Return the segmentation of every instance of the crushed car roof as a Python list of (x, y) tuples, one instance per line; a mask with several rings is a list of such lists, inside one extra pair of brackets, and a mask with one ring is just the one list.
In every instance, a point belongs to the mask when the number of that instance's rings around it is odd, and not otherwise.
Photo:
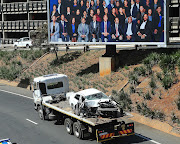
[(83, 95), (83, 96), (90, 95), (102, 92), (98, 90), (93, 88), (88, 88), (90, 89), (86, 89), (78, 92), (78, 94)]

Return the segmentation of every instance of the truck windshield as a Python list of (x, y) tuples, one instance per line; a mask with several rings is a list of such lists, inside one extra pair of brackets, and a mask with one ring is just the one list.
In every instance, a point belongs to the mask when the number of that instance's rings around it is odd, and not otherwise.
[(103, 93), (97, 93), (95, 94), (89, 95), (85, 97), (87, 100), (93, 100), (104, 99), (108, 99), (108, 96)]

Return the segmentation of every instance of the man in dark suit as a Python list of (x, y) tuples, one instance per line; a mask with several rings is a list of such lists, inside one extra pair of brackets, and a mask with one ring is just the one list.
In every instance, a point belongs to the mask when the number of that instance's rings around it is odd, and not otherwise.
[(151, 24), (152, 26), (151, 22), (148, 21), (148, 15), (146, 14), (144, 14), (144, 17), (142, 22), (138, 28), (137, 33), (137, 41), (143, 41), (147, 42), (152, 40), (151, 37), (152, 39), (152, 35), (151, 28), (152, 30)]
[(137, 16), (137, 11), (138, 13), (137, 6), (135, 5), (135, 1), (133, 0), (131, 0), (130, 13), (130, 14), (133, 18), (134, 20)]
[(96, 17), (96, 15), (93, 16), (93, 21), (90, 22), (90, 40), (93, 42), (98, 42), (99, 40), (100, 25), (100, 24), (101, 23), (97, 22)]
[(101, 22), (101, 26), (100, 29), (102, 42), (107, 42), (108, 40), (108, 43), (111, 39), (111, 24), (108, 20), (108, 16), (106, 15), (104, 15), (103, 20), (105, 20)]
[(143, 17), (145, 13), (145, 10), (143, 6), (141, 4), (140, 9), (140, 10), (137, 15), (137, 25), (139, 26), (142, 21), (143, 21)]
[(67, 7), (67, 10), (65, 16), (66, 22), (70, 23), (72, 15), (71, 12), (70, 7)]
[(61, 16), (61, 20), (59, 24), (60, 28), (60, 36), (62, 39), (62, 41), (64, 41), (68, 42), (69, 40), (69, 36), (67, 32), (67, 28), (68, 26), (66, 21), (65, 23), (65, 18), (63, 14)]
[(117, 16), (114, 21), (115, 22), (112, 27), (112, 32), (111, 37), (112, 35), (112, 41), (122, 41), (124, 37), (124, 34), (122, 26), (119, 24), (119, 19)]
[(63, 14), (64, 10), (64, 7), (61, 0), (58, 0), (58, 5), (57, 10), (59, 14), (59, 15)]
[(128, 22), (125, 26), (125, 36), (126, 36), (125, 40), (128, 41), (134, 42), (135, 41), (136, 33), (136, 23), (134, 22), (132, 22), (132, 17), (130, 17), (132, 16), (128, 17)]

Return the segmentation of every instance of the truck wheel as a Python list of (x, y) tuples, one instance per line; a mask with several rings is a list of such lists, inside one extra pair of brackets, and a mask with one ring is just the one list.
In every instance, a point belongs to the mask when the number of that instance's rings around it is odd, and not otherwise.
[(38, 113), (41, 120), (45, 120), (44, 119), (43, 111), (40, 106), (38, 108)]
[(73, 130), (74, 134), (77, 138), (82, 139), (83, 132), (82, 132), (80, 124), (77, 122), (76, 121), (73, 125)]
[(26, 47), (28, 49), (31, 47), (27, 44)]
[(38, 109), (35, 103), (34, 104), (34, 108), (37, 112), (37, 110)]
[(73, 121), (71, 119), (67, 118), (66, 118), (64, 122), (65, 127), (67, 132), (71, 135), (73, 134), (73, 126), (72, 128), (73, 124)]

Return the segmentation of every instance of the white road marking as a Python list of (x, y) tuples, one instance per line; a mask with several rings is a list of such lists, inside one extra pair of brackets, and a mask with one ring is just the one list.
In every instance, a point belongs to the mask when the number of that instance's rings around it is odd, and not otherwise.
[(25, 119), (28, 121), (36, 125), (37, 125), (39, 124), (29, 119)]
[(0, 88), (0, 91), (12, 94), (20, 96), (25, 98), (32, 99), (33, 99), (33, 98), (23, 95), (11, 92), (5, 90), (1, 90)]
[(156, 144), (162, 144), (158, 142), (146, 137), (139, 134), (135, 133), (135, 135), (149, 141)]

